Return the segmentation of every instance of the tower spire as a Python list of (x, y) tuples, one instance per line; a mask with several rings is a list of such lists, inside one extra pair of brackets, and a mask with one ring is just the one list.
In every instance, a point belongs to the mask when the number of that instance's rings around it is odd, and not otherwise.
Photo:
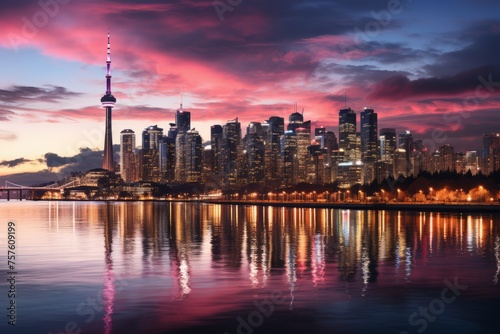
[(101, 103), (103, 107), (106, 111), (106, 115), (105, 138), (103, 160), (102, 168), (110, 171), (114, 170), (113, 148), (112, 137), (112, 109), (115, 105), (117, 99), (112, 95), (111, 88), (111, 77), (110, 68), (111, 70), (110, 34), (108, 30), (107, 56), (106, 67), (107, 71), (106, 74), (106, 90), (105, 94), (101, 99)]
[(109, 95), (111, 94), (111, 77), (112, 77), (110, 72), (111, 68), (111, 60), (110, 41), (110, 34), (108, 30), (108, 35), (107, 54), (107, 59), (106, 63), (107, 67), (106, 82), (106, 94)]

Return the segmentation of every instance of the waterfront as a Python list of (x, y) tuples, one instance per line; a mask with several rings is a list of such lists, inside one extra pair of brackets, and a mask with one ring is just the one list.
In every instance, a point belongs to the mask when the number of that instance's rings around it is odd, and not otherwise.
[[(80, 329), (82, 333), (285, 333), (399, 333), (403, 331), (410, 333), (489, 333), (499, 325), (496, 308), (500, 299), (498, 280), (500, 272), (500, 217), (495, 214), (428, 213), (404, 211), (347, 210), (324, 208), (267, 207), (263, 206), (167, 202), (0, 202), (1, 271), (6, 272), (7, 222), (15, 222), (17, 230), (17, 323), (14, 333), (57, 333)], [(5, 311), (7, 286), (2, 279), (0, 304)], [(1, 331), (8, 326), (4, 320), (0, 325)], [(421, 308), (431, 313), (420, 314)]]

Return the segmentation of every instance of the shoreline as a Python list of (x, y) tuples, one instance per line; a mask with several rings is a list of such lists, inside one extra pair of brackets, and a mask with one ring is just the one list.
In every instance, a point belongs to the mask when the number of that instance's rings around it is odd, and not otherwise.
[(231, 200), (199, 199), (158, 199), (136, 200), (79, 200), (61, 199), (53, 200), (23, 200), (25, 201), (12, 200), (12, 202), (39, 202), (43, 201), (60, 202), (160, 202), (175, 202), (217, 204), (230, 205), (261, 206), (301, 208), (322, 208), (360, 210), (384, 210), (437, 212), (441, 211), (465, 213), (474, 212), (481, 212), (500, 213), (500, 204), (486, 203), (459, 203), (455, 204), (451, 203), (416, 203), (412, 204), (408, 203), (356, 203), (320, 202), (295, 202), (273, 201), (253, 201)]
[(438, 203), (434, 204), (424, 203), (420, 204), (398, 203), (343, 203), (309, 202), (297, 202), (255, 201), (239, 201), (217, 200), (200, 200), (200, 202), (212, 204), (243, 205), (269, 206), (278, 207), (316, 208), (348, 209), (353, 210), (375, 210), (408, 211), (414, 211), (437, 212), (441, 211), (454, 212), (462, 212), (466, 213), (473, 212), (500, 212), (500, 205), (487, 203), (483, 204), (479, 203), (464, 204), (464, 203), (455, 204), (447, 203)]

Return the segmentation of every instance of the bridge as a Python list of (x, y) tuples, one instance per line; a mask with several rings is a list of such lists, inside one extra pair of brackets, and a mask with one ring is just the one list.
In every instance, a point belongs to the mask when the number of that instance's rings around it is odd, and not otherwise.
[(0, 187), (0, 194), (7, 192), (7, 200), (10, 201), (11, 197), (11, 192), (18, 192), (18, 199), (22, 202), (22, 197), (23, 191), (34, 191), (39, 190), (49, 192), (58, 193), (62, 193), (64, 190), (66, 188), (77, 183), (79, 181), (75, 180), (62, 185), (55, 183), (48, 186), (38, 187), (33, 187), (16, 184), (5, 180), (5, 185), (2, 187)]

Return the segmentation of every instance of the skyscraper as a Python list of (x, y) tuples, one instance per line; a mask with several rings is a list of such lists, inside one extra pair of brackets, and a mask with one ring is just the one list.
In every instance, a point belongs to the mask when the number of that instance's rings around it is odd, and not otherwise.
[(110, 171), (114, 171), (113, 147), (112, 138), (112, 109), (115, 105), (117, 99), (112, 95), (111, 88), (111, 75), (110, 70), (111, 66), (110, 51), (110, 35), (108, 31), (107, 59), (106, 66), (107, 66), (106, 83), (106, 91), (105, 95), (101, 99), (101, 103), (106, 112), (105, 138), (103, 159), (102, 168)]
[(476, 175), (478, 170), (478, 159), (477, 152), (475, 151), (466, 151), (466, 157), (465, 172), (471, 171), (472, 175)]
[(175, 181), (175, 166), (176, 162), (175, 141), (176, 136), (162, 136), (159, 140), (159, 154), (160, 174), (160, 178), (162, 182), (169, 183)]
[(397, 142), (396, 137), (396, 130), (393, 128), (382, 128), (380, 131), (380, 148), (381, 160), (385, 162), (390, 162), (392, 165), (394, 158), (394, 153), (397, 147), (396, 142)]
[(194, 130), (190, 130), (185, 132), (183, 131), (178, 134), (176, 138), (176, 156), (175, 177), (176, 181), (183, 183), (190, 182), (201, 182), (202, 170), (202, 139), (198, 132)]
[(362, 163), (373, 163), (379, 160), (378, 138), (378, 128), (377, 113), (375, 113), (373, 109), (365, 108), (361, 113), (361, 147)]
[(248, 170), (248, 183), (260, 183), (264, 181), (265, 157), (263, 134), (263, 130), (262, 126), (260, 122), (250, 122), (247, 128), (247, 133), (245, 138), (246, 156), (247, 159), (246, 163)]
[(356, 144), (356, 113), (350, 108), (345, 109), (341, 109), (339, 113), (339, 148), (345, 150), (345, 157), (346, 161), (354, 161), (357, 159)]
[(492, 133), (490, 134), (483, 134), (483, 145), (481, 157), (481, 169), (483, 174), (487, 175), (491, 173), (500, 169), (500, 133)]
[(414, 146), (413, 137), (410, 131), (406, 130), (404, 134), (399, 134), (398, 147), (405, 150), (406, 158), (406, 175), (403, 176), (408, 176), (412, 175), (413, 171), (413, 164), (412, 153), (414, 149)]
[(122, 179), (127, 183), (129, 183), (137, 181), (136, 176), (136, 166), (135, 145), (135, 134), (133, 130), (129, 129), (124, 129), (126, 130), (121, 131), (120, 150), (120, 174)]
[(161, 178), (160, 175), (159, 148), (160, 139), (163, 134), (163, 130), (156, 125), (147, 128), (143, 131), (142, 136), (142, 180), (145, 181), (155, 182), (159, 182)]
[(338, 151), (338, 147), (337, 138), (334, 132), (328, 131), (324, 127), (320, 127), (315, 129), (315, 141), (319, 144), (321, 149), (324, 150), (324, 159), (325, 169), (324, 182), (327, 183), (333, 182), (333, 179), (332, 179), (336, 166), (333, 166), (332, 152)]
[(296, 129), (302, 126), (303, 120), (303, 115), (300, 113), (298, 113), (295, 105), (295, 111), (289, 117), (289, 123), (286, 130), (295, 132)]
[(311, 144), (310, 136), (310, 132), (305, 128), (300, 127), (295, 130), (296, 135), (297, 151), (296, 153), (297, 157), (297, 169), (296, 167), (297, 182), (307, 182), (307, 178), (308, 158), (309, 153), (308, 148)]
[(440, 171), (455, 171), (455, 154), (454, 147), (448, 144), (439, 147), (438, 152), (439, 150), (439, 159), (436, 165), (437, 165), (437, 170)]
[(190, 130), (191, 126), (190, 119), (190, 112), (183, 110), (182, 105), (182, 103), (176, 113), (175, 121), (177, 129), (178, 132)]
[(225, 185), (229, 187), (237, 186), (240, 158), (241, 136), (241, 125), (237, 118), (229, 121), (223, 126), (223, 140), (222, 144), (223, 154), (223, 161), (224, 169)]
[(378, 129), (377, 113), (375, 113), (373, 109), (365, 108), (361, 113), (361, 161), (363, 162), (364, 174), (364, 182), (369, 183), (375, 179), (375, 163), (379, 160)]
[(272, 116), (263, 124), (263, 128), (265, 135), (264, 141), (265, 149), (265, 174), (266, 180), (273, 181), (277, 181), (280, 179), (282, 172), (281, 160), (280, 156), (281, 148), (281, 137), (284, 133), (284, 118), (276, 116)]
[[(211, 146), (212, 158), (211, 160), (212, 164), (211, 169), (212, 175), (217, 176), (221, 176), (223, 170), (223, 166), (222, 164), (223, 160), (222, 151), (223, 129), (221, 125), (211, 125)], [(218, 180), (218, 178), (215, 179)]]
[(297, 137), (293, 130), (287, 130), (281, 138), (281, 153), (283, 164), (282, 166), (283, 170), (282, 174), (285, 186), (291, 186), (297, 184), (296, 177), (298, 165), (297, 162)]

